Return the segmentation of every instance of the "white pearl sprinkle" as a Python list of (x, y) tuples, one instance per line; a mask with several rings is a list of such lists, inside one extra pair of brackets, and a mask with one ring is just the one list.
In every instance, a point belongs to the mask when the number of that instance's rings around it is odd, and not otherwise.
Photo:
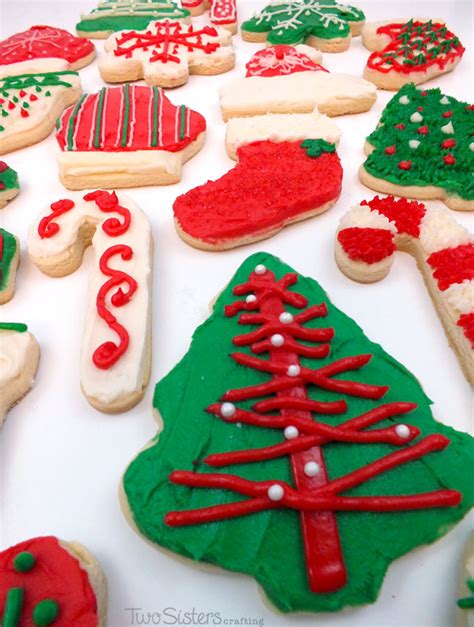
[(279, 501), (283, 498), (284, 494), (284, 491), (281, 485), (277, 484), (274, 484), (269, 488), (267, 493), (270, 500), (275, 501)]
[(410, 121), (414, 123), (418, 123), (422, 121), (423, 119), (422, 115), (418, 112), (416, 110), (410, 117)]
[(395, 430), (398, 436), (402, 438), (408, 438), (410, 435), (410, 431), (409, 427), (405, 424), (400, 424), (395, 427)]
[(272, 345), (276, 347), (280, 347), (283, 346), (284, 342), (284, 337), (280, 334), (276, 334), (272, 335), (270, 340)]
[(399, 98), (399, 103), (405, 105), (409, 103), (410, 102), (409, 98), (405, 95), (404, 95)]
[(279, 317), (279, 321), (283, 324), (290, 324), (293, 322), (293, 318), (294, 319), (292, 314), (288, 312), (282, 312)]
[(320, 471), (320, 467), (318, 463), (313, 461), (310, 461), (305, 464), (304, 469), (304, 473), (309, 477), (315, 477)]
[(444, 105), (450, 104), (448, 103), (450, 102), (449, 100), (446, 96), (444, 96), (440, 99), (440, 103)]
[(234, 404), (228, 402), (224, 402), (221, 407), (221, 414), (224, 418), (228, 418), (232, 417), (235, 413), (236, 412), (236, 408)]
[(287, 426), (284, 430), (284, 435), (287, 440), (294, 439), (298, 437), (299, 433), (298, 429), (294, 426), (290, 425), (291, 426)]
[(471, 142), (469, 145), (469, 149), (472, 151), (474, 151), (474, 142)]
[(300, 374), (301, 370), (301, 368), (297, 365), (290, 365), (288, 368), (287, 372), (288, 376), (292, 377), (296, 377)]
[(246, 303), (251, 303), (255, 302), (257, 298), (256, 295), (252, 294), (249, 294), (246, 298)]
[(413, 140), (409, 140), (409, 147), (413, 149), (417, 149), (420, 144), (420, 142), (419, 140), (415, 140), (411, 139)]
[(255, 273), (259, 275), (261, 275), (265, 273), (266, 271), (266, 267), (262, 264), (258, 264), (255, 268)]
[(450, 120), (450, 122), (440, 128), (441, 131), (446, 134), (453, 134), (454, 132), (454, 128), (452, 123)]

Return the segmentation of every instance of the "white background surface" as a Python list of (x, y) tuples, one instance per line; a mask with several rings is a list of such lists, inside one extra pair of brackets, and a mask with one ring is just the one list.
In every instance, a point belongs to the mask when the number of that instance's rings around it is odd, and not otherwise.
[[(220, 612), (223, 618), (263, 619), (266, 626), (361, 626), (446, 627), (454, 623), (455, 589), (459, 556), (474, 521), (466, 519), (438, 543), (411, 553), (391, 566), (376, 604), (360, 609), (343, 611), (336, 615), (276, 615), (263, 604), (253, 579), (217, 570), (206, 572), (153, 549), (132, 531), (121, 513), (117, 496), (120, 476), (131, 458), (157, 432), (150, 408), (154, 384), (184, 355), (194, 329), (208, 316), (208, 304), (246, 257), (257, 250), (266, 250), (281, 257), (298, 271), (316, 277), (338, 307), (357, 320), (372, 340), (379, 342), (418, 377), (434, 403), (434, 416), (460, 430), (472, 429), (471, 392), (446, 338), (413, 259), (400, 253), (389, 276), (379, 284), (364, 286), (349, 281), (338, 270), (332, 257), (336, 223), (350, 206), (374, 195), (357, 181), (356, 171), (363, 159), (362, 147), (365, 136), (372, 131), (392, 93), (381, 92), (371, 112), (335, 119), (344, 132), (338, 151), (344, 167), (343, 194), (334, 208), (324, 215), (286, 229), (271, 240), (224, 253), (206, 253), (187, 246), (176, 235), (172, 219), (172, 203), (177, 195), (233, 167), (224, 150), (224, 125), (220, 116), (216, 89), (234, 76), (242, 76), (245, 63), (260, 45), (245, 43), (236, 35), (237, 65), (233, 72), (215, 77), (192, 76), (188, 84), (168, 93), (174, 104), (185, 104), (204, 114), (209, 124), (206, 143), (199, 155), (185, 165), (180, 185), (134, 189), (127, 192), (149, 216), (155, 237), (153, 371), (145, 398), (136, 408), (121, 416), (104, 416), (90, 407), (79, 390), (79, 360), (90, 254), (86, 253), (82, 267), (72, 276), (55, 280), (41, 274), (28, 259), (25, 248), (28, 225), (44, 206), (69, 195), (58, 182), (55, 138), (3, 157), (20, 174), (21, 194), (0, 213), (0, 225), (19, 235), (23, 249), (15, 299), (0, 309), (0, 320), (25, 322), (41, 344), (42, 355), (35, 388), (9, 415), (0, 437), (1, 549), (32, 536), (50, 534), (83, 542), (100, 559), (109, 582), (109, 625), (116, 627), (131, 625), (129, 606), (160, 613), (167, 607), (182, 611)], [(359, 2), (369, 20), (418, 15), (444, 18), (468, 49), (456, 71), (429, 83), (462, 100), (472, 99), (472, 3), (455, 1), (434, 3)], [(0, 8), (1, 38), (40, 22), (73, 30), (80, 14), (95, 6), (92, 2), (25, 2), (4, 0)], [(368, 54), (358, 37), (345, 54), (324, 54), (324, 64), (333, 72), (351, 72), (361, 75)], [(80, 71), (85, 91), (94, 91), (102, 86), (96, 63)], [(249, 17), (262, 4), (240, 3), (240, 20)], [(472, 228), (472, 216), (453, 212), (458, 221)], [(180, 624), (170, 619), (160, 624)], [(101, 55), (102, 42), (96, 44)]]

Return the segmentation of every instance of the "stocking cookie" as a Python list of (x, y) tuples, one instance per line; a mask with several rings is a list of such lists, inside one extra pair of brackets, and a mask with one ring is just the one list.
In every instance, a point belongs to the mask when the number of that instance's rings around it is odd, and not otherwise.
[(341, 221), (336, 240), (336, 260), (341, 271), (352, 279), (365, 283), (381, 280), (387, 275), (394, 260), (394, 254), (397, 249), (407, 252), (414, 256), (451, 345), (454, 349), (466, 376), (470, 382), (474, 382), (474, 237), (462, 226), (456, 222), (446, 210), (429, 209), (419, 202), (402, 199), (396, 200), (391, 196), (382, 199), (377, 196), (370, 201), (364, 201), (349, 212)]
[(0, 209), (3, 209), (8, 203), (11, 200), (17, 196), (20, 190), (17, 173), (3, 161), (0, 161)]
[(106, 622), (107, 589), (105, 577), (97, 560), (84, 546), (76, 542), (66, 542), (52, 536), (45, 536), (24, 541), (0, 553), (0, 613), (3, 625), (7, 627), (18, 627), (26, 625), (61, 627), (105, 627)]
[(66, 110), (59, 120), (56, 137), (61, 151), (58, 158), (60, 181), (69, 189), (83, 189), (96, 186), (106, 188), (170, 184), (180, 181), (182, 165), (196, 154), (204, 143), (206, 124), (204, 117), (183, 105), (177, 107), (171, 103), (160, 88), (127, 84), (121, 87), (103, 88), (96, 94), (84, 95), (75, 106)]
[(110, 36), (104, 45), (107, 54), (99, 61), (99, 68), (102, 79), (107, 82), (125, 82), (143, 78), (147, 84), (163, 87), (175, 87), (187, 82), (190, 74), (215, 75), (231, 70), (235, 63), (235, 55), (232, 48), (232, 38), (229, 32), (221, 28), (204, 27), (200, 29), (177, 21), (173, 22), (166, 20), (150, 23), (145, 31), (124, 31)]
[[(320, 139), (274, 142), (267, 139), (237, 149), (238, 164), (229, 172), (216, 181), (210, 181), (178, 197), (173, 206), (177, 232), (184, 241), (197, 248), (220, 251), (251, 243), (271, 237), (288, 225), (317, 215), (331, 208), (340, 196), (342, 181), (342, 168), (334, 145)], [(286, 116), (286, 127), (292, 127), (292, 116)]]
[(71, 35), (68, 31), (54, 27), (42, 25), (36, 25), (25, 31), (15, 34), (0, 42), (0, 76), (9, 76), (28, 73), (33, 73), (54, 70), (77, 70), (89, 64), (95, 58), (95, 48), (91, 42)]
[(365, 46), (372, 51), (364, 71), (364, 77), (380, 88), (395, 91), (407, 83), (420, 84), (453, 70), (462, 58), (465, 50), (457, 36), (448, 30), (443, 22), (435, 20), (412, 19), (408, 21), (389, 21), (366, 24), (362, 31), (362, 39)]
[(384, 110), (377, 128), (367, 137), (365, 152), (369, 155), (359, 171), (359, 179), (369, 188), (385, 193), (419, 199), (440, 199), (453, 210), (474, 210), (474, 184), (472, 173), (474, 166), (474, 143), (472, 135), (474, 124), (474, 106), (444, 94), (438, 89), (421, 90), (408, 83), (390, 101)]
[(92, 39), (103, 39), (115, 32), (134, 29), (139, 30), (146, 29), (149, 23), (158, 20), (176, 20), (189, 21), (190, 12), (180, 6), (172, 0), (145, 0), (137, 2), (133, 0), (99, 0), (99, 5), (88, 14), (81, 16), (81, 21), (76, 25), (77, 35)]
[(210, 10), (210, 20), (213, 25), (225, 28), (232, 34), (237, 33), (237, 17), (236, 0), (182, 0), (182, 6), (189, 11), (192, 16), (198, 16), (208, 9)]
[(364, 334), (358, 325), (334, 306), (323, 289), (273, 256), (261, 252), (247, 259), (217, 299), (211, 316), (195, 333), (187, 356), (157, 385), (153, 402), (163, 421), (162, 434), (141, 451), (128, 467), (123, 477), (123, 504), (127, 517), (148, 541), (187, 557), (255, 577), (268, 599), (281, 611), (328, 611), (374, 602), (391, 561), (442, 536), (467, 513), (474, 502), (474, 486), (469, 471), (474, 461), (474, 439), (434, 420), (429, 401), (416, 378)]
[(20, 261), (20, 244), (17, 237), (0, 227), (0, 305), (9, 302), (13, 297), (15, 292), (16, 274)]
[(81, 265), (84, 249), (93, 244), (94, 260), (89, 282), (89, 297), (86, 316), (81, 363), (81, 387), (89, 403), (101, 412), (112, 413), (127, 411), (142, 399), (148, 381), (151, 363), (151, 320), (152, 236), (148, 218), (128, 197), (102, 191), (96, 191), (55, 202), (42, 213), (30, 229), (28, 243), (29, 256), (42, 272), (55, 278), (71, 274)]
[(78, 72), (64, 71), (51, 72), (17, 75), (0, 79), (0, 155), (9, 152), (37, 143), (48, 136), (55, 126), (56, 120), (65, 108), (78, 100), (81, 93), (80, 79)]
[(331, 116), (362, 112), (370, 109), (376, 100), (376, 87), (371, 83), (357, 76), (330, 73), (320, 65), (321, 59), (320, 53), (305, 45), (290, 46), (281, 44), (261, 50), (255, 54), (247, 65), (247, 75), (243, 78), (237, 78), (226, 84), (219, 90), (221, 110), (224, 120), (237, 116), (259, 115), (267, 113), (299, 113), (313, 111), (316, 106), (321, 113)]
[(364, 12), (354, 7), (339, 3), (334, 0), (326, 0), (323, 4), (318, 0), (297, 0), (293, 1), (268, 4), (259, 14), (241, 24), (242, 39), (253, 42), (263, 42), (268, 41), (269, 44), (294, 44), (305, 43), (325, 52), (341, 52), (349, 48), (351, 35), (359, 35), (365, 20)]
[[(40, 355), (39, 345), (33, 335), (29, 333), (25, 324), (0, 322), (0, 428), (4, 421), (8, 410), (25, 396), (32, 386), (38, 367)], [(0, 585), (3, 578), (0, 576)]]

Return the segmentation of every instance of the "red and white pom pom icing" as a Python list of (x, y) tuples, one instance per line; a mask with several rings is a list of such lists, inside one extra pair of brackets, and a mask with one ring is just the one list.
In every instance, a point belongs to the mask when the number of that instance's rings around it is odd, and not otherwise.
[(298, 72), (309, 71), (318, 71), (329, 72), (319, 64), (323, 58), (320, 52), (309, 46), (304, 45), (292, 46), (281, 44), (265, 48), (255, 53), (246, 66), (247, 72), (245, 77), (258, 76), (265, 77), (286, 75)]

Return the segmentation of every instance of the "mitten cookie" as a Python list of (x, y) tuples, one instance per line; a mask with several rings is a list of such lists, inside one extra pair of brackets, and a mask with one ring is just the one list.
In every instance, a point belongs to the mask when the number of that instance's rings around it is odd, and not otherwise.
[(201, 148), (204, 142), (206, 123), (203, 116), (183, 105), (174, 106), (160, 88), (126, 83), (123, 87), (103, 88), (96, 94), (84, 95), (75, 106), (66, 110), (59, 120), (56, 137), (61, 151), (58, 158), (60, 181), (69, 189), (84, 189), (90, 187), (115, 188), (170, 184), (180, 181), (182, 164), (192, 158)]
[(276, 45), (257, 52), (247, 65), (247, 75), (243, 78), (237, 78), (226, 84), (219, 90), (221, 110), (224, 120), (237, 116), (258, 115), (268, 113), (297, 113), (313, 111), (316, 106), (321, 113), (331, 116), (362, 112), (370, 109), (376, 100), (376, 89), (373, 84), (357, 76), (330, 73), (320, 65), (321, 59), (320, 53), (306, 45), (291, 46), (285, 45)]
[(0, 209), (3, 209), (8, 203), (11, 200), (17, 196), (20, 190), (18, 179), (16, 171), (9, 167), (4, 161), (0, 161)]
[(323, 289), (271, 255), (259, 253), (246, 260), (217, 299), (211, 316), (195, 333), (187, 355), (156, 387), (153, 404), (163, 420), (162, 431), (128, 466), (123, 479), (123, 507), (134, 528), (148, 540), (183, 556), (254, 576), (272, 604), (282, 611), (328, 611), (375, 602), (389, 563), (413, 549), (439, 539), (468, 512), (474, 501), (474, 485), (470, 471), (474, 462), (474, 439), (433, 419), (429, 401), (416, 378), (361, 331), (357, 324), (334, 306)]
[(236, 0), (182, 0), (182, 6), (189, 11), (192, 16), (198, 16), (208, 9), (210, 10), (209, 18), (213, 25), (223, 27), (232, 34), (237, 33), (237, 17)]
[(17, 237), (0, 227), (0, 305), (8, 302), (14, 297), (16, 282), (16, 275), (20, 260), (20, 243)]
[(34, 73), (53, 70), (77, 70), (89, 64), (95, 58), (95, 48), (91, 42), (74, 36), (65, 30), (54, 27), (42, 25), (33, 26), (25, 31), (15, 34), (0, 42), (0, 76), (8, 76), (27, 73)]
[(10, 76), (0, 80), (0, 155), (9, 152), (37, 143), (48, 136), (53, 129), (57, 119), (64, 109), (78, 100), (81, 93), (81, 87), (79, 73), (70, 71), (56, 71)]
[[(0, 428), (5, 419), (7, 410), (22, 399), (32, 386), (38, 367), (40, 355), (39, 345), (33, 335), (29, 333), (25, 324), (0, 322)], [(1, 585), (2, 577), (0, 578)]]
[(408, 83), (388, 103), (376, 128), (367, 138), (365, 152), (369, 155), (359, 171), (360, 181), (373, 190), (416, 199), (440, 199), (453, 210), (474, 210), (474, 143), (472, 135), (474, 124), (474, 106), (445, 95), (438, 89), (421, 90)]
[(317, 0), (296, 0), (289, 2), (272, 3), (266, 6), (262, 11), (252, 18), (242, 23), (241, 30), (243, 40), (254, 42), (263, 42), (268, 41), (269, 44), (293, 44), (306, 43), (325, 52), (341, 52), (349, 48), (351, 35), (359, 35), (365, 20), (364, 12), (354, 7), (339, 3), (334, 0), (325, 0), (324, 4)]
[(460, 596), (457, 602), (458, 609), (457, 614), (457, 627), (471, 627), (474, 623), (474, 534), (472, 534), (467, 542), (462, 560), (459, 579), (458, 592)]
[(111, 83), (131, 81), (144, 78), (147, 84), (163, 87), (175, 87), (186, 83), (190, 74), (213, 75), (225, 72), (233, 68), (235, 63), (235, 56), (232, 46), (232, 38), (229, 32), (222, 28), (204, 27), (200, 29), (177, 21), (173, 22), (167, 20), (151, 23), (142, 31), (123, 31), (110, 36), (105, 45), (106, 55), (99, 60), (99, 70), (103, 80)]
[(106, 38), (113, 33), (118, 31), (135, 29), (139, 30), (146, 29), (150, 22), (163, 19), (189, 21), (190, 12), (180, 6), (172, 0), (147, 0), (143, 2), (136, 2), (132, 0), (99, 0), (98, 6), (89, 13), (81, 16), (81, 21), (76, 25), (77, 35), (92, 39), (101, 39)]
[(96, 191), (55, 202), (42, 213), (30, 229), (28, 243), (29, 256), (42, 272), (53, 277), (65, 276), (75, 271), (81, 264), (84, 251), (91, 243), (94, 251), (94, 261), (89, 282), (89, 300), (87, 305), (81, 364), (81, 387), (89, 403), (98, 410), (108, 413), (127, 411), (142, 399), (149, 378), (151, 362), (151, 321), (152, 237), (148, 217), (126, 196), (100, 191)]
[[(342, 181), (342, 169), (335, 145), (320, 139), (308, 139), (296, 141), (259, 141), (237, 149), (238, 164), (229, 172), (216, 181), (210, 181), (178, 197), (173, 206), (176, 228), (179, 235), (185, 242), (199, 249), (220, 251), (251, 243), (271, 237), (288, 225), (317, 215), (331, 208), (340, 196)], [(286, 116), (288, 127), (292, 126), (292, 116)]]
[(380, 88), (390, 90), (397, 90), (407, 83), (420, 84), (453, 70), (461, 59), (465, 50), (457, 36), (450, 32), (442, 21), (436, 21), (415, 18), (408, 21), (396, 20), (365, 24), (362, 31), (362, 41), (368, 49), (374, 51), (370, 56), (364, 71), (364, 77)]
[(363, 201), (342, 218), (337, 235), (335, 253), (337, 263), (342, 272), (352, 279), (366, 283), (381, 280), (387, 275), (394, 260), (394, 252), (398, 249), (409, 253), (414, 256), (451, 345), (455, 351), (465, 374), (470, 382), (474, 384), (474, 237), (462, 226), (456, 222), (446, 210), (429, 209), (420, 203), (403, 199), (396, 200), (391, 196), (382, 199), (377, 196), (370, 201)]
[(106, 623), (107, 589), (105, 577), (97, 560), (84, 546), (76, 542), (66, 542), (51, 536), (45, 536), (24, 541), (0, 553), (0, 614), (3, 626), (8, 627), (36, 626), (69, 627), (105, 627)]

